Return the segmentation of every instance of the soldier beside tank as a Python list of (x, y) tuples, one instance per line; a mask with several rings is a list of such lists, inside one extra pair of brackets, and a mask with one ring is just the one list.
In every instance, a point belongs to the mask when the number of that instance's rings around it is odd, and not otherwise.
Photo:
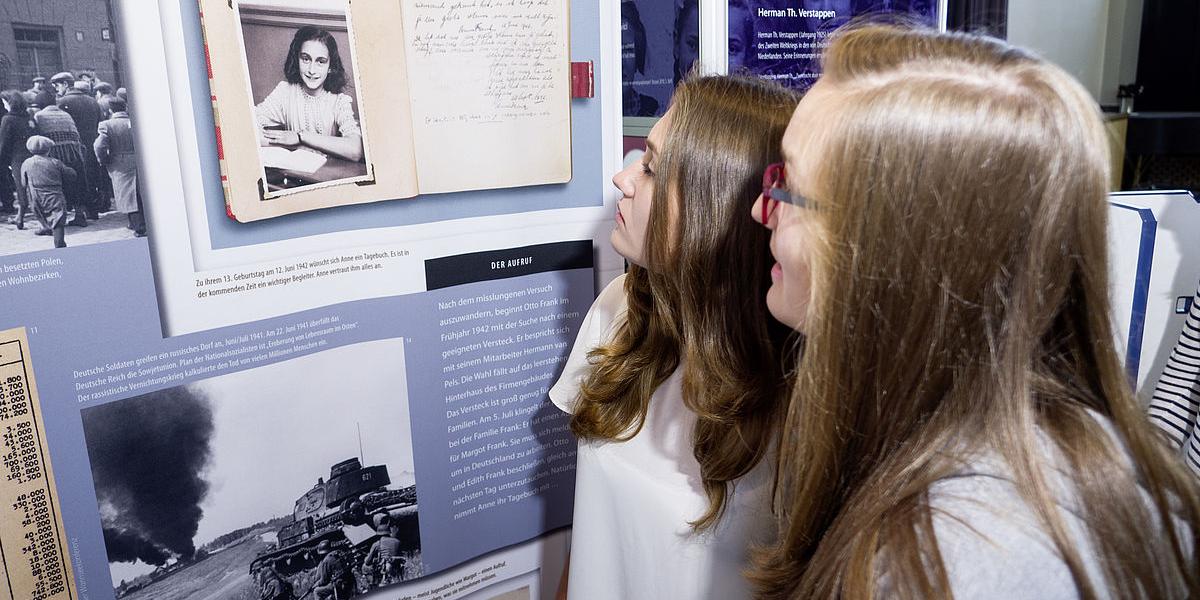
[(323, 540), (318, 545), (316, 551), (322, 558), (317, 567), (317, 579), (312, 590), (318, 600), (345, 600), (353, 597), (357, 591), (357, 584), (352, 568), (343, 551), (335, 547), (327, 540)]
[(420, 548), (416, 485), (392, 488), (386, 465), (363, 466), (359, 458), (350, 458), (331, 465), (328, 480), (319, 477), (314, 485), (297, 499), (289, 519), (276, 530), (276, 543), (267, 547), (250, 562), (249, 572), (257, 577), (260, 570), (270, 567), (280, 578), (292, 581), (299, 599), (347, 599), (376, 587), (402, 581), (406, 568), (411, 571), (413, 558)]
[(272, 568), (265, 568), (260, 570), (258, 574), (259, 592), (259, 600), (296, 600), (292, 584), (278, 575)]
[(403, 570), (406, 561), (401, 554), (403, 550), (394, 525), (387, 518), (376, 524), (376, 532), (380, 536), (372, 545), (362, 563), (362, 571), (366, 574), (371, 587), (386, 586), (403, 580)]

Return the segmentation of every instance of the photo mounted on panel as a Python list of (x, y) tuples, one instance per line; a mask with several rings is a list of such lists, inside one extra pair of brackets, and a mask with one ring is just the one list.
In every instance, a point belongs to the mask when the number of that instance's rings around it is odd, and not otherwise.
[[(403, 341), (387, 339), (341, 347), (90, 407), (80, 411), (114, 595), (131, 600), (257, 598), (264, 589), (285, 587), (330, 598), (317, 584), (319, 573), (338, 561), (347, 577), (337, 585), (344, 596), (351, 589), (362, 592), (424, 576), (419, 529), (416, 481), (405, 371), (395, 366), (403, 361)], [(242, 354), (242, 362), (269, 360), (265, 354)]]
[(467, 8), (458, 3), (350, 2), (346, 0), (257, 0), (233, 4), (228, 0), (198, 0), (215, 126), (215, 145), (225, 200), (224, 213), (241, 224), (305, 211), (442, 193), (566, 183), (572, 179), (569, 14), (566, 3), (489, 3)]
[(802, 90), (811, 86), (820, 74), (820, 54), (832, 32), (854, 18), (875, 16), (899, 18), (932, 26), (937, 26), (938, 0), (798, 0), (728, 0), (728, 61), (730, 73), (743, 72), (777, 81), (786, 86)]
[[(406, 69), (396, 69), (394, 58), (401, 50), (378, 40), (394, 38), (394, 27), (384, 25), (401, 20), (398, 3), (351, 3), (346, 0), (259, 0), (235, 3), (230, 0), (199, 0), (199, 14), (214, 125), (214, 138), (224, 202), (220, 215), (244, 223), (304, 211), (416, 196), (417, 192), (408, 111), (397, 103), (407, 96)], [(372, 136), (376, 129), (389, 135)]]
[(699, 0), (680, 0), (675, 8), (675, 17), (673, 31), (674, 84), (678, 84), (692, 69), (700, 57)]
[[(138, 164), (133, 125), (137, 115), (128, 111), (129, 79), (120, 59), (125, 50), (122, 36), (100, 37), (99, 31), (111, 31), (120, 23), (121, 5), (99, 0), (59, 0), (51, 11), (39, 3), (6, 3), (0, 36), (0, 94), (0, 242), (0, 256), (124, 240), (147, 235), (138, 182)], [(97, 34), (74, 35), (85, 24)], [(29, 144), (34, 135), (42, 138)]]
[(289, 0), (284, 4), (239, 1), (236, 6), (247, 81), (253, 106), (253, 117), (262, 171), (262, 199), (267, 200), (318, 187), (356, 183), (372, 179), (366, 119), (361, 108), (354, 31), (346, 0)]
[(692, 68), (699, 57), (700, 40), (698, 0), (676, 0), (669, 2), (658, 0), (621, 0), (622, 109), (625, 135), (645, 137), (653, 125), (666, 111), (675, 86)]

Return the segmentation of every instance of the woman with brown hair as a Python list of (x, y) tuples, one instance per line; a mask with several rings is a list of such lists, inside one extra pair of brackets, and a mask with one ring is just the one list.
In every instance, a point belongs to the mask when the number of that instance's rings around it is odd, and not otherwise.
[(766, 298), (771, 313), (807, 335), (780, 443), (778, 491), (779, 539), (759, 554), (752, 575), (763, 598), (1172, 598), (1200, 596), (1200, 572), (1194, 555), (1200, 523), (1197, 485), (1149, 427), (1119, 363), (1109, 318), (1106, 236), (1107, 144), (1096, 104), (1063, 70), (995, 39), (867, 24), (839, 32), (824, 54), (824, 74), (796, 109), (783, 140), (784, 165), (771, 169), (752, 213), (772, 230), (773, 284)]
[(743, 576), (749, 543), (766, 543), (771, 529), (769, 506), (772, 469), (766, 459), (774, 447), (785, 389), (782, 367), (790, 330), (771, 322), (762, 299), (768, 283), (767, 232), (744, 217), (759, 192), (762, 168), (778, 159), (779, 140), (798, 97), (776, 84), (739, 77), (688, 78), (676, 89), (670, 109), (651, 131), (643, 158), (612, 179), (622, 194), (611, 239), (615, 249), (631, 263), (629, 272), (605, 287), (589, 311), (561, 377), (549, 395), (571, 417), (571, 428), (580, 437), (569, 593), (571, 598), (739, 598), (751, 593)]

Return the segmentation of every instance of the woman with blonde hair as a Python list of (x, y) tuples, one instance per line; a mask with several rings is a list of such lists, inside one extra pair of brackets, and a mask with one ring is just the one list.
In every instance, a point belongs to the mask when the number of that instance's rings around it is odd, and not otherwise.
[(1197, 485), (1148, 426), (1119, 362), (1109, 315), (1106, 237), (1107, 143), (1097, 107), (1086, 91), (1061, 69), (993, 38), (862, 24), (836, 33), (823, 58), (824, 74), (797, 107), (781, 145), (786, 162), (767, 171), (763, 194), (751, 212), (772, 231), (773, 282), (766, 299), (772, 314), (807, 335), (780, 443), (778, 489), (779, 539), (758, 553), (752, 575), (762, 598), (1176, 598), (1200, 596), (1200, 572), (1194, 554), (1200, 522)]
[(761, 169), (778, 159), (779, 141), (798, 96), (773, 83), (740, 77), (687, 78), (676, 90), (670, 108), (649, 134), (646, 154), (612, 179), (621, 192), (611, 242), (631, 264), (628, 272), (605, 287), (589, 311), (562, 375), (549, 397), (571, 416), (571, 428), (580, 437), (569, 587), (570, 598), (740, 598), (751, 594), (741, 572), (748, 564), (748, 544), (768, 542), (772, 527), (769, 508), (772, 469), (766, 458), (773, 450), (786, 389), (782, 367), (791, 331), (770, 321), (762, 298), (769, 283), (767, 233), (744, 216), (760, 190)]

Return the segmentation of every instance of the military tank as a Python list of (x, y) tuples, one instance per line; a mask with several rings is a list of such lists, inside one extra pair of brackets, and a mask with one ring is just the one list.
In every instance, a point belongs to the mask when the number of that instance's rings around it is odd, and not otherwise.
[(332, 465), (327, 481), (319, 478), (314, 486), (296, 500), (291, 522), (278, 529), (276, 546), (260, 554), (250, 563), (251, 574), (268, 566), (286, 578), (316, 567), (321, 558), (315, 551), (319, 543), (328, 540), (333, 547), (342, 548), (358, 565), (374, 541), (378, 539), (377, 525), (385, 520), (398, 531), (398, 537), (406, 549), (415, 550), (420, 546), (417, 516), (417, 501), (415, 485), (397, 489), (389, 488), (391, 484), (386, 465), (363, 467), (358, 458), (350, 458)]

